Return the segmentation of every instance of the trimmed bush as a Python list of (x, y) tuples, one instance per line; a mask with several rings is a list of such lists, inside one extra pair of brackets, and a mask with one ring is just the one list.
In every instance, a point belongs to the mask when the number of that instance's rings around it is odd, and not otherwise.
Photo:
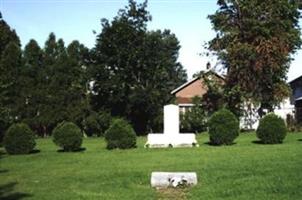
[(273, 144), (282, 143), (282, 142), (286, 136), (287, 130), (286, 125), (283, 119), (280, 117), (272, 113), (270, 113), (262, 118), (260, 121), (259, 125), (256, 132), (257, 133), (257, 137), (261, 140), (262, 143), (267, 144)]
[(61, 147), (65, 151), (76, 151), (80, 149), (82, 144), (83, 136), (83, 135), (79, 127), (73, 123), (71, 122), (63, 122), (59, 124), (58, 124), (56, 128), (54, 129), (52, 133), (53, 135), (53, 142), (57, 145)]
[(111, 116), (109, 113), (105, 112), (101, 112), (99, 113), (93, 112), (86, 118), (83, 124), (84, 124), (84, 128), (85, 132), (88, 136), (94, 136), (92, 135), (100, 136), (104, 135), (105, 131), (109, 128), (111, 120)]
[(3, 143), (7, 153), (12, 154), (27, 154), (31, 152), (34, 148), (36, 144), (34, 134), (27, 124), (21, 123), (17, 123), (19, 124), (14, 124), (9, 127), (5, 134)]
[(116, 119), (112, 121), (112, 123), (109, 128), (105, 133), (105, 139), (107, 143), (107, 149), (112, 149), (116, 148), (123, 149), (135, 148), (136, 146), (136, 136), (135, 132), (132, 127), (128, 122), (123, 119)]
[(235, 139), (239, 136), (239, 122), (234, 114), (230, 111), (226, 109), (221, 109), (213, 114), (210, 119), (209, 122), (209, 129), (210, 143), (214, 145), (224, 145), (222, 144), (228, 145), (232, 144)]

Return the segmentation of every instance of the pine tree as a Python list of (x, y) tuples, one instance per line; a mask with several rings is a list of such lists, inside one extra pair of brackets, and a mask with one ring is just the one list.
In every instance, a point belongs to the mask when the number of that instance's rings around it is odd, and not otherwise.
[[(12, 90), (17, 84), (16, 78), (17, 74), (17, 68), (20, 67), (21, 62), (20, 57), (20, 41), (15, 31), (11, 29), (9, 25), (5, 22), (0, 11), (0, 72), (1, 70), (0, 77), (0, 141), (1, 143), (4, 132), (12, 122), (14, 119), (15, 112), (13, 115), (12, 107), (13, 108), (12, 104), (11, 99), (14, 95)], [(9, 78), (13, 78), (10, 81)], [(13, 100), (16, 101), (16, 99)]]
[(5, 130), (11, 123), (20, 119), (17, 107), (16, 106), (20, 100), (20, 84), (19, 79), (22, 62), (21, 64), (21, 50), (19, 46), (13, 42), (10, 42), (6, 47), (2, 53), (0, 64), (0, 72), (1, 70), (0, 77), (0, 122), (2, 135)]
[(42, 73), (40, 87), (38, 93), (44, 97), (39, 107), (38, 114), (36, 119), (38, 123), (43, 125), (43, 134), (50, 134), (51, 130), (60, 122), (65, 120), (74, 122), (79, 126), (81, 126), (83, 120), (87, 115), (89, 108), (89, 100), (87, 97), (87, 86), (86, 63), (89, 56), (89, 52), (88, 49), (77, 41), (73, 41), (66, 49), (63, 39), (56, 40), (55, 34), (51, 33), (45, 44), (44, 55)]
[(21, 119), (31, 126), (31, 128), (35, 130), (39, 135), (43, 135), (44, 131), (43, 125), (40, 120), (41, 107), (46, 104), (45, 97), (46, 93), (44, 92), (45, 86), (43, 85), (45, 77), (44, 56), (42, 50), (36, 41), (32, 39), (25, 47), (23, 54), (24, 65), (22, 69), (21, 77), (22, 85), (21, 83), (22, 92), (21, 90), (22, 101), (19, 106), (20, 107), (19, 111), (22, 115)]

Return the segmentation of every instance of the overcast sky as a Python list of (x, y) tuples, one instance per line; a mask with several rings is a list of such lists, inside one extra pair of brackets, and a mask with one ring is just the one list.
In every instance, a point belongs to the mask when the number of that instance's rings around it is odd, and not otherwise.
[[(63, 38), (66, 44), (76, 39), (90, 48), (94, 46), (96, 37), (93, 33), (94, 29), (97, 33), (101, 32), (100, 18), (112, 19), (117, 13), (117, 11), (127, 5), (128, 0), (0, 0), (0, 9), (4, 18), (13, 29), (15, 29), (21, 40), (23, 47), (32, 38), (38, 41), (42, 47), (50, 32), (54, 32), (58, 38)], [(214, 58), (210, 58), (200, 54), (204, 53), (203, 44), (213, 38), (215, 34), (207, 17), (209, 14), (213, 14), (217, 8), (216, 0), (148, 0), (148, 9), (152, 16), (152, 21), (148, 26), (148, 30), (161, 29), (169, 29), (176, 35), (180, 42), (181, 47), (179, 60), (187, 71), (189, 78), (196, 72), (205, 69), (205, 65), (209, 60), (213, 66), (216, 62)], [(302, 69), (299, 64), (302, 63), (302, 51), (300, 51), (294, 56), (295, 60), (292, 63), (288, 75), (288, 81), (302, 75)]]

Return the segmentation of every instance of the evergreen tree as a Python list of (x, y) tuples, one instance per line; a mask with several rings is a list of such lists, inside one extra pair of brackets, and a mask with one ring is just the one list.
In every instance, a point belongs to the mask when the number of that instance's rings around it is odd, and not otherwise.
[(88, 54), (88, 49), (77, 41), (73, 41), (66, 49), (63, 39), (57, 41), (55, 36), (52, 32), (45, 44), (44, 53), (44, 60), (45, 66), (43, 70), (44, 71), (41, 85), (40, 94), (44, 94), (44, 99), (42, 104), (39, 109), (38, 122), (44, 125), (44, 130), (46, 134), (49, 134), (56, 124), (65, 120), (71, 121), (80, 126), (88, 111), (89, 107), (89, 102), (87, 98), (87, 87), (86, 64), (85, 64)]
[(22, 101), (18, 107), (20, 108), (19, 111), (23, 117), (20, 117), (36, 131), (39, 135), (43, 135), (45, 129), (42, 123), (40, 118), (41, 108), (46, 104), (45, 99), (46, 92), (45, 91), (45, 85), (43, 85), (45, 77), (45, 73), (43, 53), (42, 49), (40, 47), (36, 41), (32, 39), (25, 47), (23, 54), (24, 63), (21, 75), (21, 86), (22, 90), (21, 93)]
[(6, 23), (2, 17), (1, 11), (0, 13), (0, 54), (1, 56), (3, 52), (6, 47), (10, 42), (14, 42), (16, 45), (20, 46), (20, 40), (15, 31), (16, 30), (11, 29), (9, 25)]
[[(16, 85), (16, 76), (17, 67), (20, 67), (21, 62), (20, 57), (20, 41), (15, 31), (11, 29), (9, 25), (5, 22), (0, 11), (0, 72), (1, 70), (0, 77), (0, 143), (2, 140), (3, 134), (13, 120), (14, 118), (13, 114), (11, 109), (13, 108), (12, 103), (10, 101), (14, 94), (12, 90)], [(10, 81), (9, 78), (13, 78)], [(15, 58), (12, 56), (16, 56)], [(16, 99), (13, 100), (16, 101)]]
[(0, 77), (0, 120), (1, 136), (5, 130), (11, 123), (20, 119), (18, 111), (16, 107), (17, 104), (20, 99), (20, 89), (19, 78), (21, 66), (21, 50), (19, 46), (13, 42), (10, 42), (5, 48), (2, 54), (0, 62), (0, 72), (1, 70)]

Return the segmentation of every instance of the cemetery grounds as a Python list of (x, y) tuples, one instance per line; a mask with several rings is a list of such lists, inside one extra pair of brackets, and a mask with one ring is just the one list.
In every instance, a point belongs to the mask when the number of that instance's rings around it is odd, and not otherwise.
[[(235, 144), (230, 146), (208, 146), (208, 135), (204, 133), (197, 136), (200, 147), (188, 148), (145, 149), (146, 136), (138, 138), (138, 149), (106, 151), (104, 138), (85, 138), (82, 146), (87, 150), (73, 153), (59, 152), (57, 147), (50, 138), (37, 140), (37, 152), (27, 155), (10, 156), (5, 153), (4, 148), (0, 148), (1, 155), (0, 162), (0, 199), (34, 199), (38, 200), (71, 199), (123, 199), (140, 199), (206, 199), (231, 199), (279, 199), (285, 200), (302, 199), (302, 133), (289, 133), (282, 144), (268, 145), (258, 144), (255, 133), (243, 133), (235, 140)], [(150, 183), (150, 176), (152, 171), (182, 171), (197, 172), (198, 178), (198, 185), (191, 188), (181, 189), (183, 188), (158, 190), (151, 188)]]

